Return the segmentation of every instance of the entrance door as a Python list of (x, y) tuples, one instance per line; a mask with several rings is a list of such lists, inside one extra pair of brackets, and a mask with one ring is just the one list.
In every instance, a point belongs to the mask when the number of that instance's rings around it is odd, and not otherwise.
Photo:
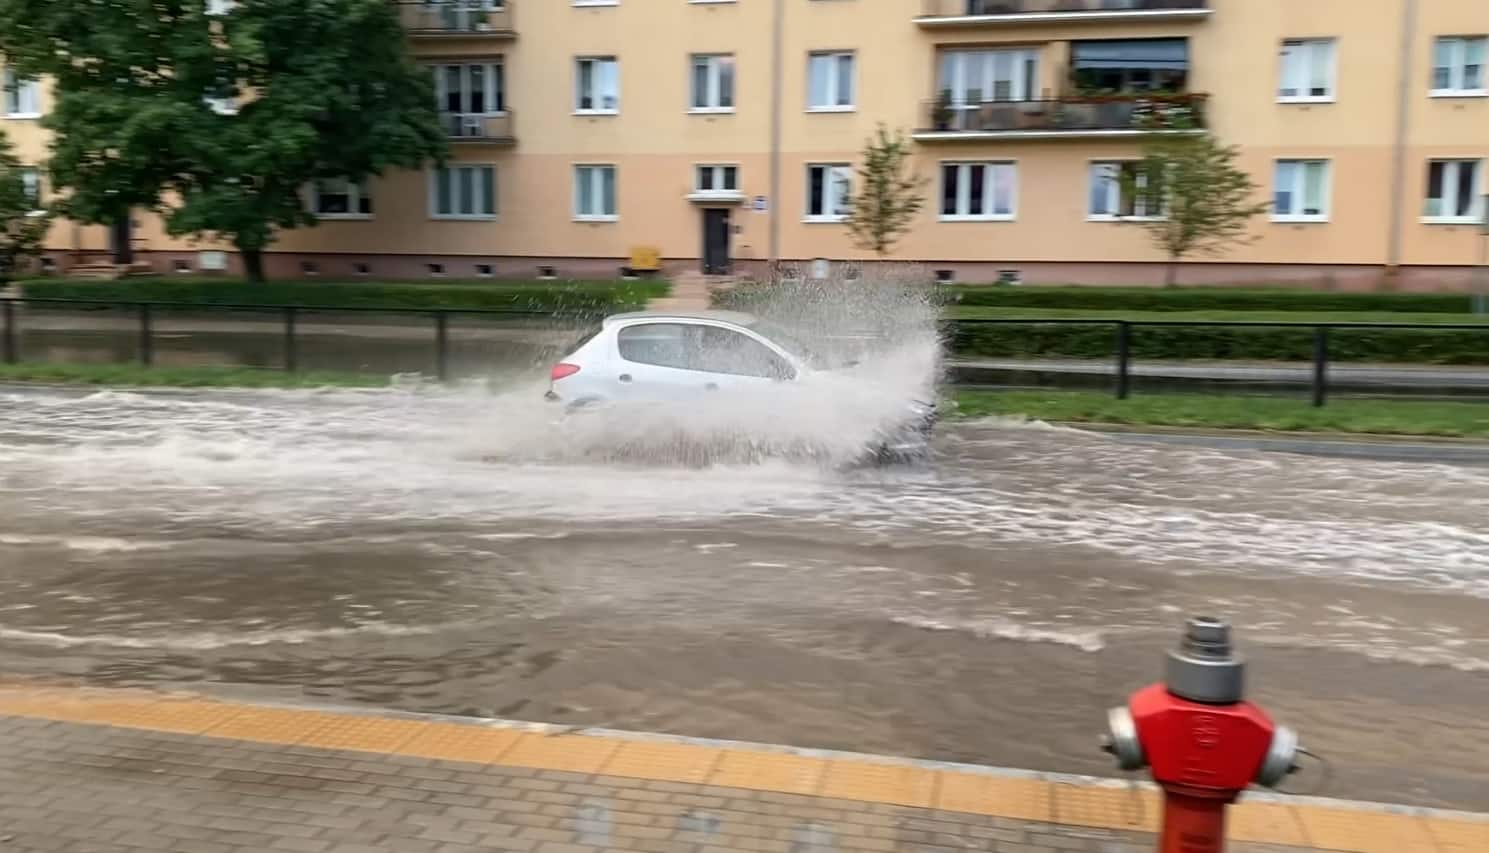
[(705, 274), (718, 275), (727, 274), (731, 269), (730, 246), (730, 211), (726, 209), (704, 208), (703, 249), (703, 270)]

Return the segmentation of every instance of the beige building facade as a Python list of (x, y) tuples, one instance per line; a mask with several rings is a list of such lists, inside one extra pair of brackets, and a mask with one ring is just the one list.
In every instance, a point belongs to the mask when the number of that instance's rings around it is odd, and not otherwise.
[[(418, 278), (531, 277), (547, 266), (560, 276), (615, 276), (639, 247), (656, 247), (667, 271), (751, 272), (781, 262), (872, 260), (853, 245), (840, 217), (864, 143), (880, 124), (909, 133), (928, 203), (893, 257), (919, 262), (961, 281), (1151, 283), (1160, 280), (1159, 254), (1131, 218), (1156, 214), (1122, 193), (1116, 174), (1138, 155), (1142, 120), (1197, 122), (1242, 151), (1241, 160), (1274, 208), (1254, 221), (1252, 243), (1185, 265), (1187, 282), (1295, 281), (1353, 287), (1455, 288), (1473, 281), (1488, 238), (1479, 233), (1489, 184), (1489, 7), (1481, 0), (424, 0), (399, 4), (414, 55), (431, 67), (455, 152), (449, 172), (388, 173), (361, 186), (307, 188), (321, 225), (282, 234), (268, 260), (270, 274)], [(9, 80), (0, 124), (29, 164), (45, 162), (45, 87)], [(169, 238), (142, 212), (132, 237), (140, 258), (162, 271), (217, 267), (220, 247)], [(57, 266), (97, 258), (109, 248), (105, 229), (59, 223), (47, 248)]]

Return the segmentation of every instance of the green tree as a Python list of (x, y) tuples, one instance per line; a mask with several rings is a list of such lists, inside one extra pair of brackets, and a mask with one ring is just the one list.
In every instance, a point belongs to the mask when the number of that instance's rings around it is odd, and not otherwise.
[(447, 138), (438, 117), (430, 75), (411, 61), (395, 7), (386, 0), (258, 0), (231, 5), (224, 14), (211, 14), (206, 0), (114, 0), (92, 3), (45, 0), (0, 0), (0, 48), (23, 73), (55, 79), (56, 103), (45, 123), (55, 134), (51, 167), (56, 187), (66, 193), (65, 212), (86, 222), (112, 222), (136, 205), (161, 212), (170, 234), (208, 236), (229, 242), (240, 252), (249, 279), (263, 279), (262, 255), (280, 231), (315, 224), (302, 199), (306, 185), (327, 177), (359, 181), (392, 169), (414, 169), (446, 157)]
[(1139, 222), (1166, 259), (1165, 286), (1176, 286), (1180, 260), (1196, 255), (1219, 255), (1232, 246), (1247, 244), (1255, 239), (1247, 230), (1251, 219), (1269, 209), (1269, 204), (1256, 198), (1259, 187), (1236, 163), (1240, 149), (1224, 145), (1211, 134), (1152, 133), (1143, 141), (1142, 158), (1133, 169), (1122, 170), (1120, 181), (1123, 199), (1140, 199), (1148, 211), (1160, 211), (1159, 215), (1143, 217)]
[(0, 133), (0, 287), (2, 287), (39, 252), (48, 229), (49, 219), (38, 199), (31, 194), (22, 175), (22, 167), (7, 138)]
[(915, 217), (924, 206), (925, 198), (922, 192), (926, 181), (915, 173), (912, 161), (913, 147), (902, 130), (892, 134), (881, 124), (874, 135), (867, 140), (862, 155), (863, 162), (857, 171), (858, 189), (852, 200), (846, 223), (858, 247), (874, 251), (881, 258), (891, 253), (899, 239), (910, 230)]

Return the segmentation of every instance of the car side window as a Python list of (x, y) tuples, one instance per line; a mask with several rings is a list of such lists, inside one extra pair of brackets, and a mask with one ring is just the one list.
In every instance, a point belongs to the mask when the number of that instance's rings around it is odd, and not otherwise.
[(617, 341), (620, 357), (630, 362), (682, 369), (691, 369), (689, 355), (689, 327), (682, 324), (651, 323), (628, 326), (619, 330)]
[(778, 355), (758, 341), (732, 329), (704, 325), (697, 330), (701, 333), (697, 356), (699, 369), (711, 372), (777, 379), (794, 379), (795, 370)]

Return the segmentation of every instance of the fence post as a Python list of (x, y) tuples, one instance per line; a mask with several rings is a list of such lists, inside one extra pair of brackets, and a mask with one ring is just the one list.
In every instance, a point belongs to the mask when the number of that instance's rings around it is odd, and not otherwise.
[(295, 372), (298, 368), (298, 359), (296, 329), (297, 312), (295, 307), (285, 307), (283, 314), (284, 328), (284, 368), (286, 372)]
[(1127, 400), (1130, 394), (1131, 328), (1131, 324), (1125, 320), (1117, 323), (1117, 358), (1115, 388), (1116, 399)]
[(1312, 406), (1317, 407), (1322, 407), (1326, 404), (1328, 389), (1328, 369), (1329, 347), (1328, 326), (1316, 326), (1314, 332), (1312, 394)]
[(9, 299), (0, 299), (0, 304), (3, 304), (3, 348), (3, 359), (6, 364), (15, 364), (18, 359), (14, 302)]
[(149, 367), (153, 365), (153, 341), (151, 308), (148, 303), (142, 303), (138, 305), (139, 315), (139, 360), (142, 366)]
[(442, 382), (447, 380), (448, 376), (448, 317), (445, 311), (436, 311), (435, 316), (436, 346), (436, 371), (437, 379)]

